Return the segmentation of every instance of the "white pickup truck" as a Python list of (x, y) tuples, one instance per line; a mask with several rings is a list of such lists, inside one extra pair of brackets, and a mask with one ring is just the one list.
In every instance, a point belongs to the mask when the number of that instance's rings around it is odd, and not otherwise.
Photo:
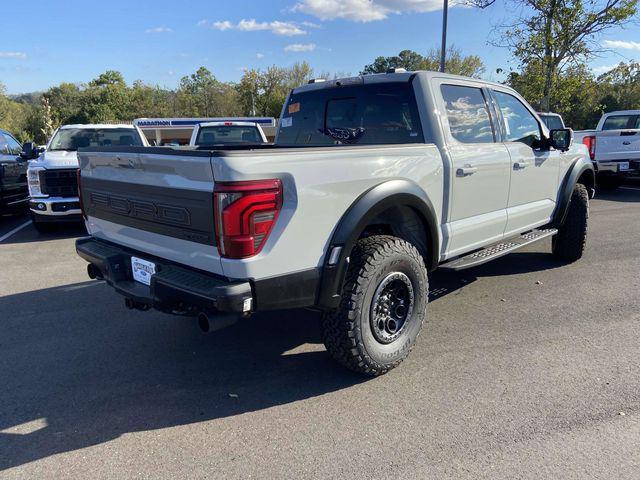
[(329, 353), (342, 365), (368, 375), (379, 375), (395, 367), (408, 355), (427, 316), (428, 272), (438, 268), (457, 270), (474, 267), (545, 238), (552, 238), (552, 254), (566, 263), (581, 258), (586, 242), (589, 197), (594, 194), (594, 169), (584, 145), (571, 143), (570, 129), (549, 130), (520, 95), (504, 85), (434, 72), (395, 72), (311, 83), (292, 90), (284, 105), (275, 144), (202, 148), (120, 147), (83, 149), (80, 153), (80, 189), (89, 237), (76, 241), (77, 254), (88, 261), (88, 276), (104, 280), (125, 297), (126, 307), (194, 316), (205, 331), (258, 311), (307, 307), (322, 311), (322, 337)]
[(61, 222), (78, 222), (82, 220), (76, 180), (78, 165), (77, 152), (79, 148), (106, 146), (117, 146), (124, 147), (148, 145), (144, 136), (137, 127), (125, 124), (79, 124), (77, 125), (65, 125), (56, 130), (42, 153), (31, 147), (31, 151), (25, 154), (33, 158), (29, 163), (27, 174), (29, 188), (31, 217), (35, 228), (40, 232), (45, 232)]
[(200, 123), (195, 126), (189, 143), (190, 146), (195, 146), (216, 147), (229, 145), (268, 144), (265, 134), (259, 124), (255, 122), (233, 121), (224, 121), (222, 122), (210, 122)]
[(640, 110), (608, 112), (602, 116), (595, 130), (579, 131), (575, 133), (575, 141), (580, 142), (587, 146), (597, 174), (597, 181), (599, 186), (608, 189), (614, 189), (620, 186), (627, 176), (640, 174)]

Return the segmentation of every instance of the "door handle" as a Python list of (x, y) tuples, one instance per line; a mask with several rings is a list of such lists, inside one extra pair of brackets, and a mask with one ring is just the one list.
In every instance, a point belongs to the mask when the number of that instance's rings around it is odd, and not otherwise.
[(514, 163), (514, 170), (521, 170), (525, 168), (531, 164), (529, 162), (521, 161), (519, 162)]
[(473, 174), (477, 172), (478, 168), (477, 167), (473, 167), (469, 165), (465, 165), (464, 167), (458, 168), (456, 172), (456, 176), (461, 177), (465, 177)]

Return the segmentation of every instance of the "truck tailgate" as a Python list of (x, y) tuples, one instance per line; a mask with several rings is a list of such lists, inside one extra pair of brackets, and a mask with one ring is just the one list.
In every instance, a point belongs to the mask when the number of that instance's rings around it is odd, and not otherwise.
[(214, 184), (210, 152), (180, 150), (152, 147), (136, 147), (124, 150), (115, 148), (83, 151), (78, 154), (82, 172), (81, 191), (89, 232), (95, 237), (111, 241), (145, 253), (216, 273), (223, 273), (215, 241), (213, 206), (213, 193)]
[(640, 130), (609, 130), (597, 132), (596, 149), (596, 160), (601, 162), (608, 161), (617, 161), (636, 160), (640, 159)]

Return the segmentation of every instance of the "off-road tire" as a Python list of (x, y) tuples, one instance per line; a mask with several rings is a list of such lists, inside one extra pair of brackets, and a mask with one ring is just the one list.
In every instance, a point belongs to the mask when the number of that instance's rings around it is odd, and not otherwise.
[[(324, 344), (332, 357), (339, 363), (353, 371), (371, 376), (377, 376), (385, 373), (399, 365), (409, 354), (417, 338), (425, 319), (428, 300), (428, 278), (424, 260), (414, 245), (397, 237), (382, 235), (377, 235), (359, 240), (352, 252), (343, 290), (341, 302), (338, 310), (323, 314), (321, 327)], [(372, 304), (379, 286), (391, 275), (398, 272), (406, 276), (410, 281), (413, 292), (413, 310), (407, 318), (402, 329), (397, 332), (398, 337), (390, 343), (382, 343), (376, 338), (371, 318)]]
[(587, 190), (585, 186), (577, 183), (571, 197), (566, 218), (564, 224), (558, 229), (558, 233), (552, 238), (552, 251), (555, 257), (564, 262), (572, 263), (576, 261), (582, 257), (586, 246), (589, 211), (589, 198)]

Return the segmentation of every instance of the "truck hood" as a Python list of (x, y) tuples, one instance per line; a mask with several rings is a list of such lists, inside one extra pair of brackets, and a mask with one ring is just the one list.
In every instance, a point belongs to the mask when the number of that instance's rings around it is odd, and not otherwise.
[(76, 151), (45, 151), (33, 165), (36, 166), (40, 166), (48, 169), (61, 168), (78, 168), (78, 159)]

